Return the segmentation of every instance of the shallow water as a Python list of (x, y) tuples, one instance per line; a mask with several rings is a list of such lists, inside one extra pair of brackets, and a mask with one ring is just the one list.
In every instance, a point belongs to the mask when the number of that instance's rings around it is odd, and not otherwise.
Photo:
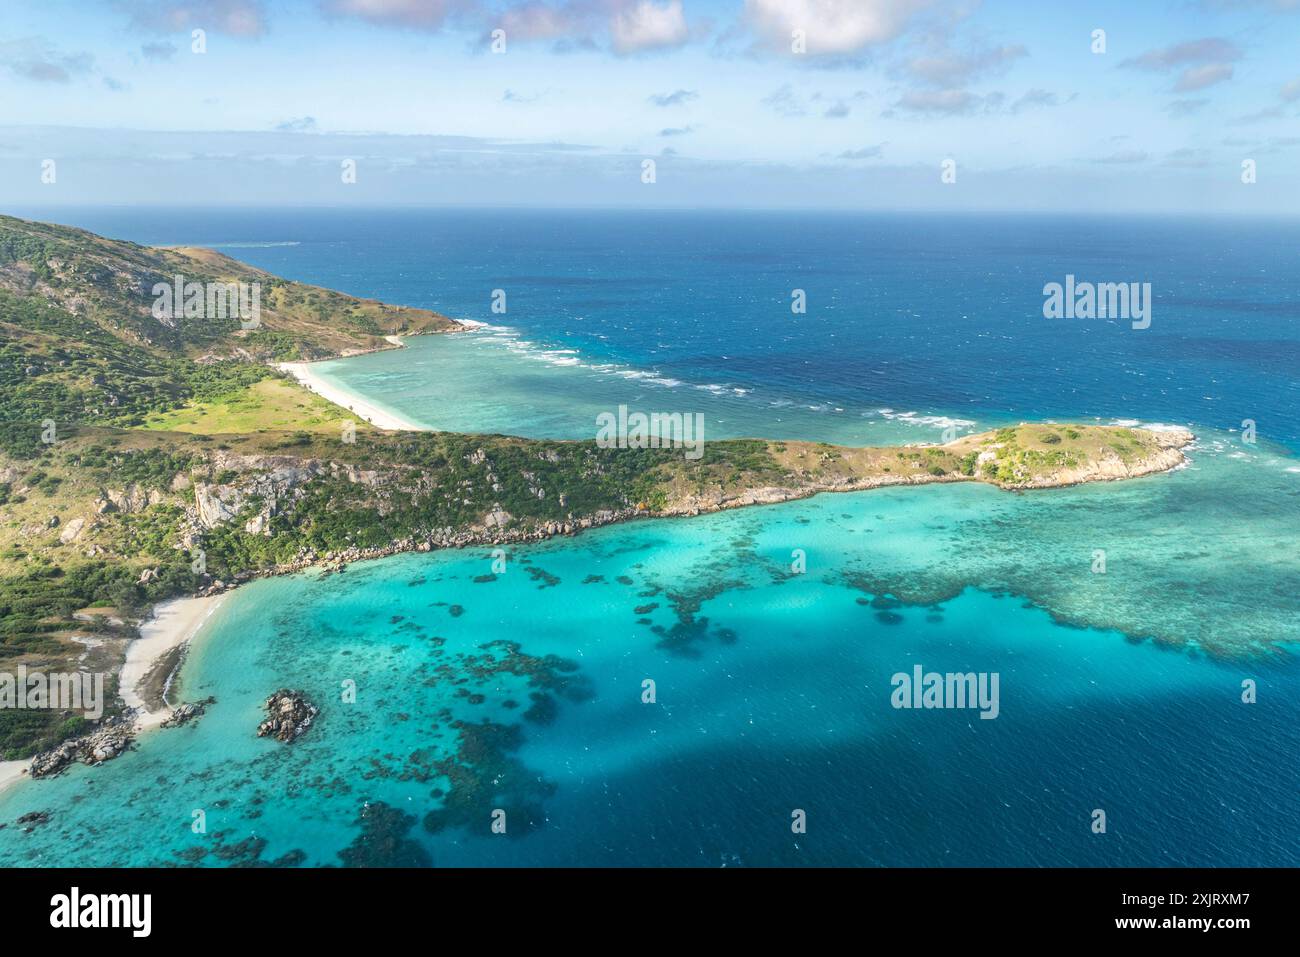
[(944, 429), (952, 429), (951, 437), (1017, 421), (1013, 417), (988, 413), (976, 418), (819, 401), (805, 397), (797, 400), (763, 387), (688, 383), (643, 368), (583, 356), (578, 349), (555, 349), (528, 339), (514, 328), (489, 326), (470, 332), (405, 338), (406, 348), (312, 364), (312, 372), (334, 386), (426, 428), (444, 431), (495, 433), (559, 439), (595, 439), (599, 415), (617, 413), (621, 404), (631, 412), (701, 415), (703, 440), (734, 438), (804, 439), (859, 446), (944, 441)]
[[(1193, 470), (1127, 484), (1018, 495), (966, 484), (848, 494), (682, 520), (637, 522), (510, 552), (504, 574), (494, 575), (488, 548), (359, 563), (340, 576), (301, 575), (253, 583), (226, 600), (183, 670), (184, 697), (219, 699), (195, 726), (151, 733), (135, 752), (107, 765), (17, 787), (0, 797), (0, 822), (40, 807), (54, 818), (31, 834), (0, 830), (0, 864), (306, 863), (525, 864), (1295, 864), (1300, 843), (1300, 773), (1290, 756), (1300, 747), (1300, 673), (1293, 653), (1260, 653), (1260, 635), (1295, 636), (1294, 552), (1251, 556), (1231, 530), (1245, 518), (1224, 507), (1219, 537), (1191, 542), (1160, 532), (1172, 507), (1198, 509), (1202, 529), (1214, 525), (1203, 505), (1243, 467), (1264, 475), (1268, 465), (1205, 452)], [(891, 707), (891, 676), (920, 664), (927, 670), (999, 673), (999, 717), (984, 721), (975, 710), (907, 710)], [(278, 686), (303, 687), (323, 708), (319, 723), (291, 747), (253, 737), (262, 699)], [(1102, 576), (1074, 544), (1122, 528)], [(1297, 533), (1295, 509), (1254, 519), (1280, 541)], [(1136, 640), (1113, 627), (1144, 620), (1159, 640)], [(1244, 678), (1258, 682), (1258, 703), (1239, 701)], [(1105, 836), (1088, 830), (1095, 808), (1109, 815)], [(807, 834), (790, 833), (793, 810), (807, 812)], [(506, 812), (506, 835), (490, 832), (493, 810)], [(1205, 609), (1229, 607), (1241, 617), (1217, 622)], [(655, 680), (656, 704), (642, 703), (644, 679)], [(194, 810), (206, 812), (206, 834), (191, 832)], [(793, 549), (806, 553), (806, 573), (792, 573)], [(368, 839), (354, 847), (367, 801)], [(347, 680), (355, 682), (356, 703), (340, 700)], [(1073, 623), (1058, 623), (1025, 594)], [(893, 600), (914, 590), (924, 605)]]

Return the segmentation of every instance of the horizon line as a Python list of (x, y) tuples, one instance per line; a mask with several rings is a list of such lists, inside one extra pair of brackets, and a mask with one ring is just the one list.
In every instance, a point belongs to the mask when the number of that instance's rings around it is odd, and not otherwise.
[(446, 211), (508, 211), (550, 213), (574, 212), (663, 213), (776, 213), (848, 216), (861, 215), (940, 216), (1019, 216), (1030, 217), (1063, 216), (1103, 220), (1108, 219), (1179, 218), (1278, 220), (1300, 220), (1300, 211), (1154, 210), (1108, 210), (1061, 208), (1056, 209), (885, 207), (846, 208), (842, 206), (656, 206), (579, 205), (444, 203), (363, 204), (297, 203), (233, 203), (211, 204), (69, 202), (49, 204), (12, 203), (0, 200), (0, 214), (26, 218), (6, 211), (12, 209), (30, 212), (68, 210), (144, 210), (157, 212), (176, 211), (351, 211), (355, 212)]

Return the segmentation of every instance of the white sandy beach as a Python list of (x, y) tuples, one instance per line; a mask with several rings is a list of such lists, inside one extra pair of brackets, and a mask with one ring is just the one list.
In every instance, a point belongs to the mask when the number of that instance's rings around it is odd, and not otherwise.
[[(224, 599), (226, 594), (212, 596), (174, 599), (157, 605), (153, 617), (140, 625), (140, 637), (129, 644), (119, 678), (120, 695), (127, 706), (138, 710), (135, 726), (138, 731), (156, 727), (172, 712), (170, 708), (149, 711), (136, 688), (160, 657), (192, 639)], [(0, 791), (24, 778), (30, 765), (30, 760), (0, 761)]]
[(6, 787), (19, 780), (24, 776), (30, 764), (29, 760), (0, 761), (0, 791), (3, 791)]
[(140, 710), (135, 726), (140, 729), (156, 726), (170, 714), (171, 709), (164, 707), (156, 711), (149, 711), (137, 690), (140, 683), (160, 657), (191, 639), (226, 597), (222, 595), (176, 599), (156, 605), (154, 617), (140, 625), (140, 637), (129, 644), (119, 676), (119, 692), (126, 705)]
[(378, 428), (396, 431), (428, 431), (425, 427), (394, 413), (380, 409), (366, 400), (326, 382), (313, 372), (310, 362), (283, 362), (278, 364), (279, 369), (293, 376), (301, 385), (333, 403), (354, 413)]

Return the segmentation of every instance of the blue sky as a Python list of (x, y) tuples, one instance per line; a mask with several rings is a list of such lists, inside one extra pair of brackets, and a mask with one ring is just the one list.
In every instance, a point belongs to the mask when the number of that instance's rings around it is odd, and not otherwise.
[[(7, 0), (0, 39), (0, 201), (10, 206), (96, 203), (352, 205), (389, 204), (708, 206), (1300, 213), (1300, 0), (1153, 0), (1091, 3), (997, 0), (138, 0)], [(341, 182), (344, 159), (357, 162), (356, 183)], [(956, 161), (956, 183), (941, 182), (941, 163)], [(655, 160), (656, 182), (642, 183), (643, 160)], [(504, 30), (505, 52), (491, 52), (492, 30)], [(205, 31), (206, 52), (192, 51), (194, 29)], [(55, 183), (40, 180), (45, 160), (55, 161)], [(1255, 162), (1256, 183), (1240, 181), (1246, 160)], [(1105, 52), (1093, 52), (1093, 31), (1105, 30)], [(791, 50), (797, 30), (805, 51)]]

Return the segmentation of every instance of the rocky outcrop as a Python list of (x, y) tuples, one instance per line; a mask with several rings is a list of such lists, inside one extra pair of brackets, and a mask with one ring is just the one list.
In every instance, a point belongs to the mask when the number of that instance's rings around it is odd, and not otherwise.
[(195, 702), (182, 704), (176, 707), (169, 716), (160, 723), (160, 727), (167, 728), (180, 727), (195, 720), (204, 714), (207, 707), (216, 703), (216, 698), (209, 696), (208, 698)]
[(351, 483), (374, 489), (396, 483), (397, 472), (362, 468), (348, 463), (267, 455), (241, 455), (220, 451), (212, 458), (208, 471), (216, 477), (231, 470), (239, 475), (238, 483), (220, 483), (196, 479), (193, 483), (198, 525), (207, 530), (238, 516), (251, 502), (259, 505), (258, 512), (245, 522), (245, 531), (251, 534), (269, 534), (270, 519), (289, 508), (304, 494), (303, 486), (322, 476), (342, 478)]
[(43, 825), (49, 822), (51, 816), (49, 812), (45, 811), (31, 811), (20, 816), (15, 823), (23, 828), (25, 833), (31, 833), (38, 826)]
[(286, 689), (280, 689), (271, 695), (264, 704), (269, 716), (260, 723), (257, 729), (257, 737), (271, 736), (285, 743), (294, 741), (307, 731), (319, 712), (319, 708), (309, 701), (303, 692)]
[(86, 524), (86, 519), (78, 517), (73, 519), (66, 524), (60, 534), (59, 539), (62, 544), (70, 544), (79, 536)]
[(1063, 468), (1049, 474), (1034, 476), (1024, 481), (998, 483), (1001, 487), (1011, 489), (1052, 488), (1101, 481), (1112, 481), (1137, 477), (1169, 471), (1184, 464), (1187, 458), (1181, 450), (1195, 440), (1193, 433), (1184, 429), (1167, 429), (1147, 433), (1153, 437), (1153, 447), (1143, 455), (1127, 459), (1114, 452), (1074, 467)]
[(123, 489), (108, 489), (103, 491), (96, 503), (97, 512), (116, 512), (130, 514), (142, 511), (149, 507), (159, 504), (165, 500), (164, 494), (156, 489), (146, 489), (137, 484), (133, 484)]
[(76, 760), (89, 765), (97, 765), (118, 756), (130, 748), (132, 741), (132, 730), (129, 722), (113, 721), (102, 725), (90, 734), (63, 742), (53, 748), (39, 754), (32, 759), (30, 774), (33, 779), (55, 776)]

